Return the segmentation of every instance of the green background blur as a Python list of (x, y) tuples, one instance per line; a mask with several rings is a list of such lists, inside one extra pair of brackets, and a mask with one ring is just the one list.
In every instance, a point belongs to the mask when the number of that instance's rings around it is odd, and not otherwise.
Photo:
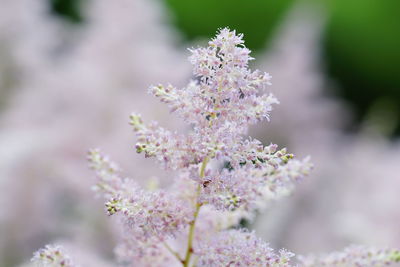
[[(400, 4), (400, 0), (302, 0), (325, 10), (328, 16), (328, 20), (324, 29), (323, 42), (323, 63), (326, 67), (327, 74), (337, 85), (338, 90), (334, 93), (350, 103), (356, 116), (356, 121), (350, 126), (349, 130), (356, 131), (359, 123), (367, 118), (373, 117), (382, 127), (382, 131), (389, 136), (400, 136)], [(212, 36), (219, 27), (227, 26), (245, 34), (246, 44), (250, 49), (257, 51), (268, 48), (268, 43), (274, 29), (293, 5), (300, 0), (189, 0), (162, 0), (166, 5), (172, 18), (172, 22), (182, 33), (186, 40)], [(54, 13), (78, 25), (85, 20), (79, 11), (79, 7), (83, 0), (50, 0)]]

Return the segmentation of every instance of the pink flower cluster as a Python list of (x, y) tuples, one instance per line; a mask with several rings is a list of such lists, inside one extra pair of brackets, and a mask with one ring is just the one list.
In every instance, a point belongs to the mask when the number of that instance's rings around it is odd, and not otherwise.
[(307, 158), (301, 161), (291, 160), (283, 165), (278, 164), (274, 167), (269, 165), (254, 169), (254, 165), (240, 167), (237, 169), (230, 169), (214, 170), (207, 172), (202, 181), (203, 187), (200, 196), (201, 203), (207, 203), (212, 205), (219, 210), (233, 210), (240, 207), (251, 212), (263, 206), (263, 202), (270, 199), (274, 199), (287, 194), (291, 192), (295, 182), (308, 173), (310, 166), (309, 159)]
[(150, 92), (170, 106), (172, 111), (179, 113), (186, 121), (200, 127), (208, 126), (215, 130), (221, 127), (227, 122), (233, 123), (238, 126), (237, 130), (242, 130), (246, 123), (255, 123), (267, 117), (271, 109), (271, 105), (278, 102), (272, 95), (266, 95), (257, 96), (259, 89), (270, 84), (271, 76), (267, 73), (262, 73), (258, 70), (253, 72), (248, 69), (248, 61), (254, 58), (249, 57), (250, 50), (244, 47), (242, 35), (237, 35), (233, 32), (226, 28), (221, 30), (217, 37), (210, 42), (207, 48), (188, 49), (193, 53), (189, 59), (194, 68), (194, 75), (200, 79), (192, 82), (184, 89), (177, 89), (170, 85), (165, 87), (161, 85), (151, 87)]
[(238, 266), (247, 267), (264, 266), (271, 266), (290, 267), (290, 260), (295, 254), (282, 249), (276, 254), (268, 244), (256, 237), (255, 233), (237, 230), (227, 230), (219, 233), (207, 243), (200, 247), (199, 252), (201, 256), (197, 266)]
[[(258, 140), (246, 138), (248, 126), (268, 118), (273, 104), (279, 102), (271, 95), (264, 95), (261, 90), (271, 83), (269, 74), (248, 70), (249, 51), (244, 45), (243, 36), (225, 28), (210, 42), (207, 48), (192, 49), (190, 60), (194, 67), (194, 75), (198, 78), (183, 89), (161, 85), (150, 88), (150, 92), (167, 104), (191, 126), (192, 131), (185, 135), (167, 130), (155, 123), (145, 124), (140, 115), (131, 114), (130, 122), (139, 139), (136, 145), (137, 152), (156, 159), (168, 172), (172, 178), (170, 186), (164, 189), (144, 190), (131, 179), (123, 178), (120, 168), (97, 150), (89, 151), (90, 164), (97, 174), (97, 182), (94, 189), (106, 198), (106, 214), (120, 216), (123, 227), (123, 239), (116, 251), (120, 263), (124, 266), (252, 266), (290, 267), (294, 254), (283, 249), (277, 253), (252, 232), (230, 229), (238, 224), (240, 218), (247, 217), (262, 207), (264, 202), (290, 192), (296, 182), (309, 173), (312, 166), (308, 158), (299, 161), (285, 149), (279, 149), (273, 144), (265, 146)], [(399, 260), (397, 254), (376, 253), (377, 259), (387, 262)], [(353, 253), (350, 266), (376, 266), (372, 265), (357, 265), (364, 257), (364, 253)], [(318, 262), (313, 265), (307, 265), (304, 260), (299, 266), (318, 266)]]
[(69, 257), (60, 246), (54, 245), (46, 245), (45, 247), (34, 253), (32, 260), (33, 263), (39, 265), (37, 266), (59, 267), (79, 267), (71, 261)]
[[(124, 225), (134, 232), (137, 239), (158, 237), (162, 241), (167, 232), (173, 237), (186, 234), (184, 230), (189, 232), (186, 237), (189, 241), (185, 255), (176, 257), (186, 266), (192, 265), (191, 254), (196, 255), (200, 260), (201, 256), (194, 248), (202, 243), (196, 244), (195, 225), (201, 207), (208, 206), (221, 211), (241, 211), (243, 217), (258, 208), (264, 201), (291, 189), (294, 183), (307, 174), (311, 167), (308, 159), (301, 161), (297, 160), (284, 149), (278, 150), (276, 145), (263, 146), (258, 140), (244, 138), (248, 125), (268, 118), (273, 104), (279, 102), (271, 95), (265, 95), (259, 90), (270, 84), (270, 76), (266, 73), (248, 70), (248, 63), (251, 58), (248, 49), (244, 47), (242, 37), (227, 29), (222, 29), (215, 39), (209, 43), (209, 47), (190, 50), (192, 54), (190, 60), (194, 67), (194, 74), (199, 80), (190, 82), (186, 89), (178, 89), (170, 85), (166, 86), (158, 85), (150, 88), (150, 92), (164, 102), (170, 105), (171, 111), (179, 114), (193, 129), (189, 134), (185, 135), (169, 131), (161, 127), (155, 122), (146, 125), (139, 114), (130, 115), (130, 122), (138, 138), (136, 149), (138, 153), (144, 153), (146, 157), (154, 157), (167, 170), (179, 170), (180, 174), (174, 182), (184, 179), (191, 191), (187, 193), (192, 196), (190, 201), (183, 201), (182, 191), (174, 192), (131, 193), (124, 196), (120, 194), (115, 195), (105, 204), (109, 214), (122, 211), (125, 217)], [(104, 170), (111, 170), (110, 177), (114, 172), (113, 167), (103, 167), (104, 158), (93, 150), (91, 157), (101, 181), (113, 179), (104, 179)], [(167, 199), (173, 195), (176, 199)]]
[(400, 262), (400, 251), (393, 249), (377, 249), (372, 247), (360, 246), (353, 245), (344, 249), (343, 251), (339, 252), (335, 252), (325, 255), (319, 256), (298, 256), (299, 261), (303, 267), (321, 267), (325, 266), (334, 267), (360, 266), (377, 267), (384, 266), (388, 265), (393, 262)]
[(93, 150), (89, 152), (89, 158), (92, 168), (97, 172), (98, 182), (94, 189), (103, 193), (106, 199), (105, 207), (108, 215), (113, 215), (119, 213), (123, 213), (125, 224), (140, 237), (150, 238), (156, 235), (161, 241), (166, 236), (170, 234), (172, 235), (182, 227), (186, 226), (192, 219), (191, 208), (182, 200), (172, 192), (165, 192), (164, 190), (148, 191), (142, 189), (129, 178), (121, 179), (119, 167), (108, 159), (100, 154), (98, 150)]
[[(166, 86), (160, 85), (151, 87), (150, 92), (170, 106), (172, 112), (177, 113), (193, 126), (193, 131), (186, 135), (173, 133), (153, 123), (146, 127), (139, 115), (131, 114), (131, 123), (138, 137), (137, 152), (144, 152), (146, 157), (154, 157), (167, 169), (190, 170), (192, 179), (201, 185), (200, 200), (203, 204), (211, 204), (220, 209), (233, 209), (242, 206), (247, 210), (256, 208), (256, 203), (262, 201), (263, 197), (289, 189), (293, 183), (308, 173), (311, 167), (307, 159), (302, 161), (294, 160), (292, 154), (288, 154), (285, 149), (277, 150), (277, 146), (272, 144), (266, 147), (258, 140), (243, 138), (249, 125), (268, 118), (273, 105), (279, 102), (271, 95), (266, 95), (259, 91), (270, 84), (271, 75), (248, 69), (248, 62), (253, 59), (249, 56), (249, 51), (243, 44), (242, 36), (226, 28), (220, 31), (216, 38), (210, 41), (207, 48), (190, 49), (192, 54), (189, 58), (194, 67), (194, 74), (199, 79), (191, 82), (186, 88), (178, 89), (170, 85)], [(199, 177), (198, 164), (211, 160), (228, 164), (228, 168), (205, 169), (204, 175)]]

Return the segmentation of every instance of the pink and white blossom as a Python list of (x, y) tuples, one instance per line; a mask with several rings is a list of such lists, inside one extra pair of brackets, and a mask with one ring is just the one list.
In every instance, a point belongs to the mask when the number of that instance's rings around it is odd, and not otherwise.
[[(253, 232), (231, 228), (238, 227), (241, 218), (249, 218), (268, 201), (292, 191), (295, 184), (308, 174), (312, 168), (309, 157), (299, 160), (284, 148), (280, 149), (274, 144), (265, 146), (259, 141), (247, 136), (248, 126), (269, 118), (272, 105), (279, 102), (270, 94), (264, 94), (262, 90), (270, 83), (270, 74), (249, 70), (250, 51), (244, 46), (243, 36), (226, 28), (220, 30), (215, 38), (211, 40), (206, 48), (191, 49), (192, 54), (189, 60), (194, 66), (194, 74), (198, 80), (190, 82), (188, 89), (177, 89), (171, 85), (151, 87), (150, 92), (170, 106), (172, 112), (177, 112), (191, 127), (190, 133), (173, 132), (158, 126), (156, 122), (145, 124), (140, 116), (134, 113), (130, 118), (130, 123), (138, 138), (135, 148), (138, 153), (144, 152), (145, 157), (153, 157), (163, 166), (169, 178), (166, 188), (146, 190), (129, 178), (124, 178), (120, 168), (97, 150), (90, 150), (89, 155), (90, 166), (96, 172), (97, 180), (93, 190), (105, 197), (106, 214), (120, 218), (122, 234), (116, 250), (118, 263), (122, 266), (232, 266), (305, 267), (318, 266), (375, 267), (400, 261), (400, 252), (396, 250), (378, 250), (351, 246), (342, 253), (335, 253), (322, 257), (298, 257), (299, 265), (295, 262), (293, 253), (283, 249), (276, 252)], [(41, 261), (47, 264), (45, 256)]]

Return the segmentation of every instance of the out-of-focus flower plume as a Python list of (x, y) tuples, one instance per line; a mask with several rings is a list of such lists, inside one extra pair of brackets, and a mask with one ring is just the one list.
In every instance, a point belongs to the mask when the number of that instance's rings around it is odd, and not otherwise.
[[(5, 0), (0, 11), (0, 58), (8, 57), (0, 62), (1, 121), (0, 143), (3, 148), (0, 154), (0, 173), (1, 195), (0, 228), (2, 237), (0, 241), (0, 264), (13, 264), (28, 256), (35, 247), (44, 244), (50, 237), (68, 235), (78, 242), (97, 244), (105, 253), (111, 247), (95, 239), (110, 239), (111, 232), (98, 213), (87, 203), (93, 203), (90, 191), (90, 179), (83, 179), (91, 175), (82, 159), (88, 148), (100, 143), (109, 151), (115, 153), (126, 166), (143, 166), (135, 169), (136, 173), (147, 178), (152, 164), (139, 158), (133, 158), (136, 164), (129, 161), (134, 153), (127, 144), (131, 138), (125, 118), (134, 105), (145, 114), (163, 119), (165, 113), (157, 102), (152, 100), (143, 89), (154, 80), (169, 81), (179, 84), (190, 74), (184, 53), (175, 52), (177, 34), (163, 24), (162, 8), (157, 1), (89, 1), (83, 5), (86, 21), (78, 27), (74, 27), (51, 15), (46, 1)], [(103, 236), (83, 230), (83, 226), (93, 229), (103, 229)], [(119, 140), (120, 144), (107, 145), (111, 140)], [(76, 224), (77, 217), (82, 223)]]

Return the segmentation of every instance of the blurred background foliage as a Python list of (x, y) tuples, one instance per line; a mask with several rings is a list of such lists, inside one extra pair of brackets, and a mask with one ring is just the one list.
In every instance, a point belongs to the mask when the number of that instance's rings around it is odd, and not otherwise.
[(173, 13), (174, 21), (175, 25), (183, 32), (188, 39), (194, 39), (200, 36), (208, 38), (215, 35), (216, 29), (227, 26), (240, 32), (245, 33), (246, 39), (246, 45), (253, 50), (263, 49), (274, 27), (280, 20), (288, 8), (293, 4), (294, 0), (282, 0), (278, 1), (272, 0), (253, 0), (249, 1), (231, 0), (221, 0), (217, 1), (213, 0), (193, 1), (171, 0), (165, 0)]
[(63, 18), (70, 22), (75, 23), (79, 23), (83, 21), (82, 13), (80, 9), (81, 6), (83, 1), (81, 0), (48, 0), (50, 4), (51, 8), (51, 10), (54, 14), (58, 15)]
[[(356, 120), (349, 130), (357, 130), (360, 122), (366, 119), (372, 119), (382, 126), (382, 131), (391, 136), (400, 136), (400, 0), (329, 0), (323, 1), (309, 0), (310, 4), (321, 6), (325, 9), (328, 15), (328, 20), (324, 31), (323, 49), (323, 62), (326, 67), (327, 74), (336, 84), (337, 94), (350, 103), (356, 116)], [(179, 29), (186, 40), (191, 40), (213, 36), (217, 28), (227, 26), (245, 34), (247, 46), (256, 52), (268, 48), (268, 43), (273, 31), (293, 4), (301, 0), (252, 0), (248, 1), (236, 0), (204, 0), (200, 1), (188, 0), (163, 0), (170, 12), (173, 24)], [(85, 0), (50, 0), (52, 12), (77, 25), (84, 21), (79, 8)]]

